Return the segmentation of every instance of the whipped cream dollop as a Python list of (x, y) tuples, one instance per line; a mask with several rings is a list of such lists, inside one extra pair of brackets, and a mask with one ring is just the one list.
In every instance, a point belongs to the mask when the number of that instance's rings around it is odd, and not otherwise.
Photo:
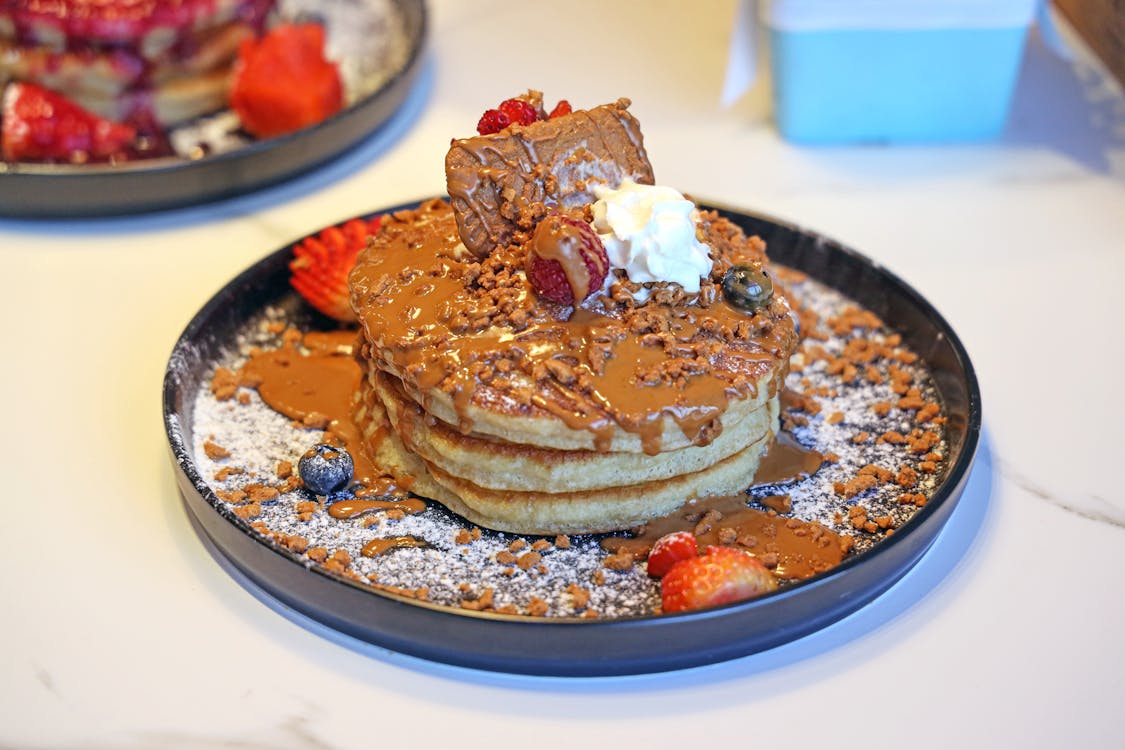
[(656, 282), (670, 282), (678, 284), (688, 293), (699, 293), (701, 278), (710, 274), (712, 263), (707, 245), (700, 242), (696, 235), (698, 213), (694, 204), (673, 188), (641, 184), (625, 178), (616, 190), (602, 185), (594, 186), (593, 227), (604, 245), (611, 266), (625, 271), (629, 279), (635, 283)]

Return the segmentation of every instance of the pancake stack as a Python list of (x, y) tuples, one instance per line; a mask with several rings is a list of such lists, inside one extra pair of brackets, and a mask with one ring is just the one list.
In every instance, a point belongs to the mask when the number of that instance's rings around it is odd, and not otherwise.
[(274, 0), (56, 0), (52, 2), (17, 2), (0, 5), (0, 85), (10, 80), (33, 83), (58, 92), (100, 116), (116, 121), (131, 121), (170, 127), (225, 106), (231, 70), (240, 43), (261, 31)]
[(595, 185), (615, 186), (623, 180), (651, 181), (652, 174), (636, 122), (622, 102), (453, 143), (446, 161), (451, 201), (436, 200), (386, 218), (350, 275), (351, 300), (362, 330), (358, 358), (364, 373), (355, 414), (369, 457), (417, 494), (437, 501), (473, 522), (496, 530), (533, 534), (602, 532), (629, 528), (671, 512), (692, 498), (739, 493), (751, 484), (760, 459), (778, 430), (778, 394), (797, 340), (789, 307), (781, 293), (750, 312), (727, 303), (720, 287), (731, 266), (764, 267), (764, 245), (713, 212), (699, 212), (696, 233), (709, 249), (713, 267), (694, 294), (670, 282), (633, 283), (621, 269), (611, 269), (603, 287), (578, 304), (564, 305), (541, 298), (525, 274), (531, 234), (544, 216), (560, 211), (589, 220)]

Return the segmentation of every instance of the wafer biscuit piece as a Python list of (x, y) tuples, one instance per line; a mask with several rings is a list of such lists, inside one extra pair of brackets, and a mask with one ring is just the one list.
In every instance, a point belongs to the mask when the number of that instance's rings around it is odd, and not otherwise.
[(520, 230), (525, 231), (551, 207), (572, 208), (593, 202), (592, 185), (601, 184), (616, 188), (625, 177), (644, 184), (653, 184), (653, 175), (637, 120), (627, 111), (630, 101), (623, 100), (524, 126), (513, 126), (499, 133), (454, 141), (445, 159), (446, 177), (459, 234), (466, 247), (478, 257), (486, 257), (495, 246), (509, 244)]

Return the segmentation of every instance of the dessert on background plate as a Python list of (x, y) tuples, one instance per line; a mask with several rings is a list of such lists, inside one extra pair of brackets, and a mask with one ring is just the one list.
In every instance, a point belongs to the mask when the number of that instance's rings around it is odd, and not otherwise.
[(770, 265), (764, 243), (729, 218), (657, 183), (627, 100), (578, 111), (563, 101), (548, 112), (539, 93), (531, 91), (483, 114), (475, 137), (453, 140), (445, 161), (449, 198), (328, 228), (294, 246), (292, 287), (339, 328), (293, 324), (281, 310), (265, 310), (215, 370), (194, 404), (197, 459), (219, 502), (265, 540), (330, 571), (382, 591), (455, 608), (536, 616), (605, 619), (696, 609), (767, 594), (831, 570), (901, 528), (940, 486), (946, 445), (939, 395), (922, 362), (872, 313), (799, 272)]
[(110, 3), (87, 0), (59, 0), (55, 2), (13, 2), (0, 9), (0, 78), (30, 83), (55, 92), (103, 118), (119, 122), (147, 119), (163, 129), (218, 109), (226, 103), (229, 73), (242, 43), (263, 33), (274, 0), (180, 0), (172, 3), (155, 0), (116, 0)]
[[(321, 122), (373, 89), (401, 63), (392, 3), (370, 0), (359, 6), (340, 2), (312, 3), (299, 0), (58, 0), (54, 2), (12, 2), (0, 7), (0, 86), (4, 87), (2, 130), (4, 161), (65, 164), (116, 163), (170, 156), (197, 158), (245, 143), (290, 132)], [(370, 28), (373, 17), (384, 39), (373, 42), (382, 49), (361, 67), (373, 68), (360, 77), (340, 68), (350, 49), (326, 42), (325, 31), (348, 40), (354, 35), (336, 30), (345, 25)]]

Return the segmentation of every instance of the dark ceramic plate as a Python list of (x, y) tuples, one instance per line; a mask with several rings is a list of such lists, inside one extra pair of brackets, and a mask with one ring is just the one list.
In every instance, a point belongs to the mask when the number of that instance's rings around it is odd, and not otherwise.
[(344, 154), (380, 128), (396, 112), (410, 92), (419, 71), (427, 29), (427, 16), (423, 0), (392, 0), (402, 19), (405, 53), (401, 67), (375, 89), (338, 114), (318, 124), (284, 136), (253, 142), (233, 150), (197, 159), (162, 158), (117, 165), (86, 165), (0, 164), (0, 215), (25, 218), (48, 218), (106, 216), (145, 212), (196, 204), (237, 196), (277, 183), (314, 168)]
[(940, 314), (906, 283), (862, 255), (820, 235), (759, 215), (721, 208), (729, 218), (767, 241), (773, 260), (797, 269), (864, 305), (903, 334), (905, 344), (926, 359), (948, 417), (946, 473), (927, 505), (896, 533), (830, 571), (753, 600), (695, 612), (598, 620), (531, 618), (449, 608), (377, 591), (315, 566), (307, 567), (299, 556), (252, 533), (246, 522), (228, 511), (209, 488), (193, 458), (193, 399), (216, 359), (245, 325), (269, 304), (299, 313), (305, 303), (288, 287), (289, 246), (270, 255), (234, 279), (194, 317), (174, 349), (164, 383), (164, 414), (180, 488), (196, 526), (232, 564), (275, 598), (335, 630), (395, 651), (459, 666), (527, 674), (587, 676), (657, 672), (711, 663), (759, 652), (812, 633), (861, 608), (890, 587), (921, 558), (946, 523), (965, 487), (978, 443), (981, 424), (981, 402), (974, 370), (960, 341)]

